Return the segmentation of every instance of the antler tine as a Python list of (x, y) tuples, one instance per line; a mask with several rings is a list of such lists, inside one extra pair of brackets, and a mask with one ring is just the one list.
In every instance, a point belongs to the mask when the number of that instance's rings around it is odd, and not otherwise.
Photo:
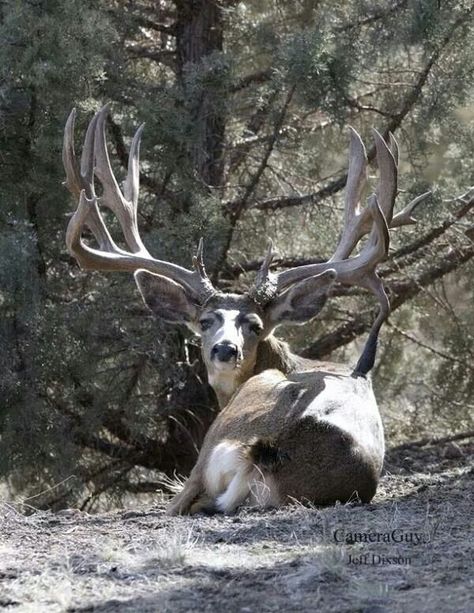
[[(95, 145), (94, 149), (95, 159), (95, 174), (103, 186), (103, 192), (100, 202), (112, 210), (118, 219), (126, 242), (132, 253), (141, 253), (145, 255), (149, 255), (139, 236), (136, 213), (136, 203), (128, 200), (123, 196), (112, 170), (106, 143), (105, 124), (109, 109), (107, 104), (98, 113), (95, 135)], [(138, 156), (141, 128), (136, 133), (133, 152), (129, 165), (128, 184), (127, 188), (132, 194), (138, 201), (138, 180), (135, 176), (138, 172)]]
[[(118, 253), (126, 254), (116, 245), (107, 229), (97, 206), (97, 200), (94, 187), (94, 152), (96, 129), (99, 113), (96, 113), (87, 128), (81, 159), (80, 169), (75, 152), (74, 139), (74, 132), (76, 112), (73, 108), (66, 123), (63, 147), (63, 162), (66, 172), (66, 187), (75, 195), (80, 197), (78, 208), (69, 223), (66, 235), (66, 242), (69, 252), (76, 257), (82, 256), (80, 262), (83, 268), (94, 269), (102, 256), (95, 257), (93, 251), (87, 248), (81, 241), (82, 228), (85, 224), (91, 231), (99, 246), (101, 255), (107, 252), (111, 254)], [(112, 264), (112, 260), (105, 260), (107, 270)]]
[(365, 376), (374, 366), (375, 360), (378, 337), (381, 328), (383, 324), (388, 317), (391, 309), (389, 300), (382, 281), (375, 271), (366, 277), (365, 282), (365, 288), (372, 292), (377, 297), (379, 304), (379, 311), (375, 320), (372, 325), (362, 353), (354, 369), (354, 374), (360, 374)]
[(370, 197), (367, 209), (372, 217), (373, 225), (371, 236), (360, 254), (361, 258), (367, 253), (367, 262), (356, 270), (356, 278), (352, 281), (370, 291), (375, 295), (379, 303), (379, 310), (377, 316), (370, 329), (369, 334), (362, 353), (353, 372), (365, 376), (374, 366), (378, 337), (381, 327), (390, 313), (390, 303), (382, 281), (378, 276), (376, 270), (377, 264), (387, 257), (389, 249), (389, 229), (383, 212), (378, 202), (376, 194)]
[(198, 246), (195, 254), (192, 259), (193, 265), (196, 271), (202, 276), (207, 276), (205, 269), (203, 257), (203, 240), (202, 236), (199, 240)]
[(204, 242), (202, 236), (199, 241), (196, 253), (192, 258), (193, 266), (200, 277), (205, 283), (209, 283), (212, 286), (208, 276), (205, 268), (203, 255), (204, 247)]
[[(286, 270), (278, 274), (278, 292), (283, 291), (294, 283), (332, 268), (336, 270), (338, 281), (345, 284), (363, 285), (363, 277), (375, 268), (380, 261), (385, 258), (388, 251), (389, 239), (385, 212), (392, 214), (394, 197), (396, 193), (396, 170), (395, 159), (379, 134), (376, 145), (381, 176), (375, 195), (370, 198), (368, 206), (361, 210), (359, 208), (359, 199), (365, 185), (366, 159), (365, 149), (357, 132), (351, 127), (351, 140), (348, 185), (346, 189), (344, 229), (334, 255), (325, 263), (308, 265)], [(348, 257), (360, 239), (371, 231), (369, 239), (359, 255), (351, 258)]]
[(366, 244), (362, 250), (361, 255), (366, 251), (371, 251), (371, 267), (375, 260), (377, 264), (382, 261), (388, 256), (390, 241), (389, 228), (384, 214), (380, 205), (376, 194), (372, 194), (368, 202), (367, 208), (373, 221), (373, 225), (370, 237)]
[[(124, 256), (128, 254), (122, 250), (115, 244), (108, 231), (98, 210), (96, 196), (89, 200), (83, 188), (80, 194), (79, 204), (68, 225), (66, 236), (66, 243), (68, 250), (78, 261), (83, 269), (96, 270), (94, 269), (107, 270), (116, 270), (117, 263), (115, 258), (119, 254)], [(95, 250), (90, 248), (83, 243), (81, 239), (82, 229), (84, 225), (88, 226), (99, 244), (100, 251)]]
[(207, 274), (204, 263), (203, 253), (204, 249), (204, 241), (202, 236), (199, 241), (195, 257), (194, 255), (192, 259), (195, 270), (198, 276), (201, 287), (201, 291), (205, 299), (209, 298), (217, 292)]
[(67, 119), (64, 132), (63, 148), (62, 155), (63, 164), (66, 174), (66, 179), (64, 184), (70, 192), (77, 196), (79, 196), (83, 188), (83, 183), (75, 153), (74, 140), (74, 131), (76, 111), (74, 107)]
[(248, 295), (258, 304), (263, 306), (276, 296), (278, 288), (277, 287), (277, 275), (271, 272), (270, 269), (271, 264), (276, 254), (273, 248), (273, 243), (271, 238), (268, 243), (266, 254), (258, 272), (253, 287), (249, 290)]
[[(393, 215), (393, 209), (397, 193), (397, 177), (398, 175), (397, 162), (392, 152), (381, 135), (377, 130), (373, 129), (373, 133), (376, 150), (376, 156), (379, 174), (379, 179), (376, 190), (377, 198), (388, 225), (390, 226)], [(390, 135), (390, 141), (394, 149), (396, 157), (398, 158), (398, 146), (393, 135)]]
[(413, 213), (420, 203), (433, 194), (431, 190), (420, 195), (411, 201), (399, 212), (393, 216), (391, 225), (389, 226), (392, 228), (401, 226), (406, 225), (416, 224), (417, 220), (413, 217)]
[(137, 211), (139, 192), (139, 158), (141, 139), (145, 124), (141, 124), (134, 135), (131, 146), (129, 156), (127, 177), (124, 186), (124, 192), (125, 198), (133, 204), (135, 216)]
[(399, 165), (399, 145), (392, 132), (389, 132), (389, 147), (395, 161), (395, 162), (397, 169)]
[(348, 222), (358, 211), (360, 201), (367, 182), (367, 156), (365, 147), (359, 134), (353, 127), (349, 126), (350, 134), (349, 161), (348, 175), (345, 190), (345, 218)]
[(111, 251), (116, 247), (104, 223), (97, 206), (95, 197), (93, 177), (93, 157), (95, 133), (97, 118), (97, 113), (89, 124), (86, 135), (81, 160), (81, 168), (79, 166), (75, 152), (74, 139), (74, 131), (76, 110), (72, 109), (65, 126), (63, 149), (63, 162), (66, 173), (65, 185), (73, 195), (79, 197), (83, 191), (90, 202), (89, 206), (83, 206), (82, 223), (90, 229), (102, 250)]
[(349, 165), (346, 185), (345, 189), (344, 220), (344, 226), (337, 247), (330, 261), (338, 261), (348, 257), (363, 234), (367, 233), (370, 229), (370, 220), (365, 209), (361, 211), (360, 206), (360, 201), (367, 182), (367, 156), (365, 147), (359, 134), (354, 128), (350, 127)]
[(269, 273), (270, 267), (275, 255), (273, 248), (273, 240), (269, 239), (267, 247), (267, 251), (264, 259), (258, 273), (257, 278), (257, 282), (261, 282), (266, 280)]
[(82, 152), (80, 170), (83, 186), (86, 192), (87, 197), (91, 199), (95, 196), (94, 181), (94, 169), (95, 161), (94, 157), (95, 141), (96, 126), (98, 118), (98, 113), (96, 113), (90, 122), (87, 129)]

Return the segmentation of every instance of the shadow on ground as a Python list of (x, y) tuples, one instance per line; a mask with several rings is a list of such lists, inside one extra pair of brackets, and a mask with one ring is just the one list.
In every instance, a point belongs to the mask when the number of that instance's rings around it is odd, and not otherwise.
[(371, 613), (386, 611), (472, 611), (473, 582), (471, 573), (474, 551), (472, 532), (472, 508), (474, 488), (473, 446), (460, 444), (460, 457), (448, 459), (442, 446), (388, 452), (385, 473), (375, 500), (369, 505), (341, 505), (325, 508), (294, 507), (264, 512), (244, 510), (232, 517), (165, 517), (161, 509), (90, 516), (76, 511), (58, 514), (38, 513), (26, 518), (5, 505), (1, 521), (2, 535), (0, 574), (1, 605), (9, 610), (88, 612), (215, 611), (240, 612), (291, 611), (356, 611)]

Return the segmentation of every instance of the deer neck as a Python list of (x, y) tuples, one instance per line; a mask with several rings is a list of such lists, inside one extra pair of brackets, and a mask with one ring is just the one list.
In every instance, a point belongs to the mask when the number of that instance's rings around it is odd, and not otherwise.
[(291, 352), (287, 343), (283, 342), (272, 335), (259, 343), (257, 350), (255, 362), (246, 369), (239, 370), (237, 375), (234, 370), (227, 373), (221, 373), (217, 376), (209, 375), (209, 382), (216, 394), (220, 409), (224, 408), (229, 402), (231, 398), (240, 387), (244, 383), (251, 377), (269, 369), (278, 369), (286, 375), (296, 369), (301, 359)]
[(279, 370), (285, 374), (288, 374), (296, 369), (301, 359), (292, 353), (287, 343), (278, 339), (275, 336), (271, 335), (259, 343), (257, 351), (257, 356), (252, 375), (255, 375), (269, 369), (275, 369)]
[(220, 373), (216, 376), (209, 373), (208, 377), (209, 383), (214, 390), (218, 400), (219, 408), (222, 409), (228, 404), (231, 398), (240, 386), (248, 380), (253, 373), (248, 373), (231, 371), (228, 373)]

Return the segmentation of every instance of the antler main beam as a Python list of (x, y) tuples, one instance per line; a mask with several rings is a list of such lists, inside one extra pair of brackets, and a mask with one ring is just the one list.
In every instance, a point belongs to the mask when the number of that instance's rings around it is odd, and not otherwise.
[[(74, 144), (75, 109), (71, 112), (65, 127), (63, 150), (63, 162), (66, 173), (65, 185), (74, 196), (79, 198), (78, 206), (69, 223), (66, 236), (68, 250), (83, 269), (106, 271), (132, 272), (141, 269), (170, 278), (190, 290), (200, 303), (216, 292), (206, 274), (202, 260), (202, 243), (195, 259), (195, 271), (190, 270), (169, 262), (158, 260), (151, 256), (142, 241), (138, 230), (137, 211), (139, 192), (139, 151), (143, 125), (138, 128), (131, 145), (127, 175), (122, 192), (112, 170), (107, 149), (105, 128), (108, 111), (108, 106), (104, 106), (94, 117), (89, 124), (84, 143), (80, 165), (77, 160)], [(108, 207), (118, 219), (129, 252), (117, 246), (106, 227), (99, 209), (99, 204)], [(98, 249), (91, 247), (83, 242), (82, 235), (85, 226), (90, 229), (98, 245)], [(98, 197), (95, 191), (94, 178), (98, 179), (102, 186), (102, 195)]]

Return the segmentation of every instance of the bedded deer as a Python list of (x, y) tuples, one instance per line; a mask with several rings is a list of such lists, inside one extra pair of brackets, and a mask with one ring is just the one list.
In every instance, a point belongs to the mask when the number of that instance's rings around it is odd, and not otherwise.
[[(374, 130), (374, 136), (379, 177), (377, 186), (366, 207), (359, 205), (367, 183), (367, 155), (359, 134), (351, 129), (343, 231), (333, 256), (327, 262), (300, 266), (277, 273), (270, 270), (273, 256), (271, 245), (253, 286), (246, 294), (225, 293), (215, 288), (205, 272), (201, 240), (191, 270), (152, 257), (142, 242), (137, 227), (137, 207), (139, 188), (139, 149), (142, 126), (132, 140), (127, 177), (122, 192), (112, 172), (105, 139), (106, 106), (89, 123), (80, 163), (74, 153), (74, 110), (66, 123), (63, 154), (67, 187), (78, 199), (78, 206), (67, 227), (67, 247), (83, 269), (133, 272), (143, 299), (154, 314), (171, 323), (184, 324), (201, 337), (202, 356), (221, 409), (205, 438), (196, 464), (182, 490), (168, 505), (168, 514), (190, 514), (202, 511), (233, 512), (239, 505), (278, 506), (293, 500), (323, 505), (357, 498), (367, 503), (374, 496), (385, 456), (382, 424), (368, 373), (374, 365), (378, 333), (389, 312), (389, 301), (375, 267), (388, 255), (390, 228), (415, 222), (411, 213), (422, 197), (416, 199), (394, 216), (393, 211), (397, 190), (398, 145), (390, 133), (388, 143)], [(365, 288), (377, 296), (380, 308), (355, 369), (339, 364), (306, 360), (293, 354), (285, 343), (274, 337), (275, 328), (284, 323), (302, 324), (319, 314), (334, 283)], [(98, 204), (108, 207), (118, 218), (129, 252), (116, 246), (102, 219)], [(83, 227), (89, 228), (97, 243), (95, 249), (82, 241)], [(368, 238), (356, 256), (349, 257), (363, 236)], [(102, 194), (98, 198), (94, 186), (95, 177), (102, 184)]]

